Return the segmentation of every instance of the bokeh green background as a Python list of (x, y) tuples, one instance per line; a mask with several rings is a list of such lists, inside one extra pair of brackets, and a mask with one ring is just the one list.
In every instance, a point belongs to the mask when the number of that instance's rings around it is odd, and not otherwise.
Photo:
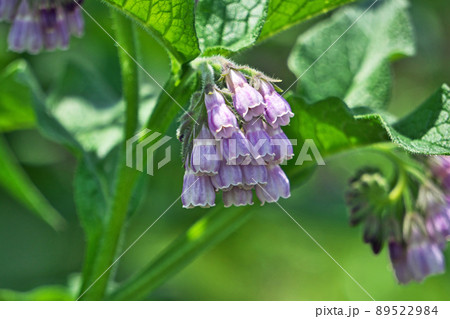
[[(149, 296), (153, 300), (367, 300), (368, 296), (275, 204), (262, 207), (254, 206), (255, 214), (245, 225), (221, 243), (200, 257)], [(34, 183), (69, 222), (63, 231), (55, 232), (29, 212), (0, 189), (0, 288), (28, 291), (42, 285), (64, 284), (80, 270), (82, 265), (84, 244), (83, 234), (76, 216), (72, 187), (76, 163), (74, 157), (62, 147), (46, 140), (34, 129), (6, 134), (7, 140)], [(386, 249), (378, 256), (374, 256), (367, 245), (361, 242), (361, 229), (349, 227), (343, 195), (348, 179), (360, 165), (379, 163), (383, 159), (359, 153), (343, 154), (325, 161), (327, 165), (318, 169), (312, 179), (292, 192), (292, 198), (279, 202), (376, 300), (450, 300), (450, 272), (427, 279), (424, 283), (399, 286), (396, 282), (390, 267)], [(413, 0), (411, 12), (417, 38), (417, 56), (395, 62), (393, 69), (395, 79), (390, 110), (400, 116), (412, 110), (444, 82), (450, 83), (450, 3), (445, 1)], [(73, 40), (69, 51), (43, 54), (38, 56), (22, 56), (30, 62), (43, 87), (49, 92), (64, 73), (67, 63), (75, 60), (96, 70), (107, 79), (110, 87), (120, 94), (120, 81), (116, 47), (103, 31), (86, 16), (86, 34), (84, 38)], [(122, 259), (116, 277), (120, 281), (143, 267), (174, 239), (208, 211), (203, 209), (183, 210), (179, 201)], [(149, 179), (150, 185), (138, 212), (130, 219), (123, 247), (127, 247), (180, 195), (183, 170), (177, 157), (179, 146), (174, 138), (171, 143), (174, 160)], [(236, 62), (248, 64), (283, 80), (281, 87), (287, 88), (296, 78), (287, 68), (286, 61), (297, 36), (326, 15), (294, 28), (235, 57)], [(160, 45), (144, 32), (140, 32), (142, 65), (162, 84), (169, 75), (169, 59)], [(88, 1), (85, 7), (107, 30), (111, 32), (109, 12), (104, 5), (96, 1)], [(3, 23), (0, 27), (0, 68), (20, 57), (6, 51), (7, 26)], [(156, 88), (155, 84), (143, 75), (142, 80)], [(446, 260), (450, 265), (450, 249), (447, 249)], [(168, 135), (175, 136), (174, 125)]]

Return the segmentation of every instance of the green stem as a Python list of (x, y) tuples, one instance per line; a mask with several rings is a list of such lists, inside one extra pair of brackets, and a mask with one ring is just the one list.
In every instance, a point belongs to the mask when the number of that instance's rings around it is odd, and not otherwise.
[[(119, 161), (118, 175), (112, 201), (106, 221), (104, 230), (99, 245), (96, 258), (93, 261), (92, 271), (85, 273), (86, 278), (83, 287), (87, 287), (80, 299), (83, 300), (102, 300), (109, 281), (110, 271), (109, 267), (113, 264), (119, 241), (126, 218), (128, 212), (129, 204), (138, 175), (137, 171), (125, 166), (125, 155)], [(139, 92), (138, 77), (138, 71), (135, 63), (129, 55), (136, 56), (136, 46), (135, 41), (134, 28), (131, 22), (119, 12), (112, 10), (112, 15), (115, 25), (116, 39), (121, 46), (118, 50), (122, 76), (123, 89), (123, 93), (126, 106), (126, 121), (124, 129), (124, 140), (134, 135), (136, 129), (138, 125)]]
[(251, 209), (247, 208), (237, 209), (225, 212), (224, 209), (217, 209), (199, 220), (184, 233), (179, 237), (142, 271), (131, 278), (123, 284), (106, 299), (111, 300), (139, 300), (143, 299), (173, 275), (209, 248), (225, 238), (239, 227), (252, 216), (256, 209)]
[(137, 57), (137, 52), (134, 25), (130, 20), (117, 10), (110, 10), (114, 21), (116, 39), (125, 51), (120, 48), (118, 49), (118, 53), (120, 62), (123, 88), (123, 94), (126, 106), (126, 115), (125, 136), (128, 138), (134, 135), (138, 124), (139, 89), (139, 81), (138, 68), (135, 62), (128, 56)]

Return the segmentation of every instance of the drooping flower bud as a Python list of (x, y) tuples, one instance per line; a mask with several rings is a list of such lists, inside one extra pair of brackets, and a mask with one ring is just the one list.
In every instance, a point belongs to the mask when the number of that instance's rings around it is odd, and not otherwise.
[(70, 1), (64, 4), (64, 9), (66, 13), (67, 23), (71, 34), (77, 37), (81, 37), (84, 33), (84, 20), (79, 5), (83, 4), (83, 0), (76, 1), (79, 3), (76, 3), (72, 0), (68, 0)]
[(448, 196), (444, 202), (436, 203), (433, 206), (429, 207), (426, 218), (426, 226), (429, 236), (437, 243), (438, 243), (441, 249), (445, 249), (446, 242), (450, 240), (450, 199)]
[(242, 116), (246, 122), (251, 120), (255, 117), (261, 116), (265, 110), (265, 103), (263, 98), (259, 92), (254, 88), (250, 86), (242, 73), (232, 69), (229, 69), (228, 73), (225, 77), (228, 89), (232, 92), (233, 96), (233, 104), (238, 114)]
[(223, 192), (223, 199), (224, 205), (225, 207), (229, 207), (233, 205), (236, 206), (240, 206), (253, 205), (253, 195), (251, 190), (246, 190), (239, 187), (232, 187), (231, 189)]
[(378, 254), (381, 250), (383, 246), (383, 240), (384, 242), (382, 224), (382, 220), (380, 216), (371, 214), (367, 217), (364, 228), (363, 237), (364, 242), (370, 244), (374, 254)]
[(399, 282), (403, 284), (407, 284), (409, 282), (413, 279), (413, 275), (409, 267), (407, 260), (407, 253), (406, 246), (401, 242), (396, 241), (392, 239), (389, 243), (389, 254), (391, 262), (395, 272), (396, 277)]
[(256, 194), (260, 201), (261, 201), (262, 205), (266, 202), (270, 203), (278, 201), (281, 198), (290, 198), (290, 185), (289, 180), (279, 165), (274, 165), (271, 164), (267, 165), (268, 177), (267, 184), (263, 185), (256, 185)]
[(205, 103), (208, 114), (208, 120), (209, 128), (213, 134), (217, 139), (223, 138), (227, 138), (231, 137), (233, 133), (239, 129), (236, 118), (232, 111), (228, 107), (222, 94), (215, 89), (205, 94)]
[(294, 116), (292, 112), (289, 104), (275, 89), (272, 84), (264, 80), (260, 80), (260, 86), (259, 91), (263, 96), (267, 106), (266, 107), (265, 116), (266, 120), (271, 126), (275, 128), (279, 126), (284, 126), (289, 124), (290, 118)]
[(248, 165), (242, 165), (241, 167), (243, 178), (243, 186), (241, 186), (245, 189), (251, 189), (256, 186), (259, 185), (263, 185), (267, 184), (268, 180), (268, 174), (267, 169), (265, 165), (256, 165), (250, 164)]
[(420, 186), (417, 202), (417, 206), (425, 214), (425, 223), (428, 235), (444, 250), (447, 240), (450, 240), (450, 197), (445, 195), (436, 187), (432, 184), (429, 184)]
[(66, 49), (69, 45), (70, 35), (81, 36), (83, 33), (84, 23), (80, 8), (82, 1), (75, 2), (68, 0), (42, 1), (17, 0), (0, 0), (0, 21), (4, 20), (13, 22), (8, 38), (8, 45), (10, 50), (17, 52), (27, 52), (33, 54), (39, 53), (42, 50)]
[(431, 169), (433, 173), (438, 180), (442, 185), (444, 189), (444, 191), (450, 192), (450, 156), (435, 156), (430, 158), (429, 163)]
[(22, 0), (17, 10), (11, 30), (9, 34), (9, 49), (13, 51), (19, 52), (23, 52), (29, 50), (33, 52), (33, 53), (39, 51), (42, 46), (43, 40), (41, 31), (38, 25), (36, 25), (35, 18), (32, 11), (30, 6), (27, 0)]
[(349, 189), (346, 195), (347, 204), (350, 208), (350, 225), (354, 226), (364, 221), (370, 215), (379, 215), (384, 208), (382, 203), (385, 203), (388, 196), (389, 186), (385, 178), (379, 170), (370, 168), (363, 168), (350, 181), (349, 185), (350, 185)]
[(211, 177), (212, 183), (216, 190), (228, 190), (235, 186), (242, 186), (243, 182), (242, 172), (240, 166), (236, 165), (227, 165), (225, 161), (222, 161), (219, 170), (218, 174)]
[(61, 7), (45, 7), (40, 10), (41, 19), (43, 27), (43, 31), (44, 43), (47, 50), (63, 49), (63, 50), (68, 48), (70, 37), (70, 32), (67, 23), (65, 13)]
[(237, 165), (246, 164), (251, 161), (251, 157), (249, 141), (247, 139), (241, 131), (237, 130), (238, 131), (233, 132), (230, 138), (226, 138), (221, 140), (222, 144), (222, 153), (225, 159), (229, 165)]
[(220, 165), (220, 154), (218, 150), (218, 144), (207, 127), (203, 125), (196, 139), (194, 139), (191, 157), (191, 167), (195, 174), (200, 175), (213, 175), (218, 174)]
[(17, 5), (18, 5), (19, 0), (0, 0), (0, 22), (3, 21), (11, 21), (14, 17)]
[(407, 230), (405, 236), (405, 241), (407, 245), (407, 260), (408, 266), (415, 280), (421, 281), (426, 277), (430, 275), (443, 273), (445, 270), (445, 266), (443, 254), (438, 244), (429, 237), (426, 231), (426, 229), (420, 216), (414, 214), (410, 214), (409, 228)]
[(188, 208), (201, 207), (206, 208), (210, 207), (215, 206), (215, 192), (209, 176), (203, 175), (199, 176), (195, 175), (195, 174), (191, 168), (187, 166), (186, 169), (183, 181), (183, 189), (181, 197), (182, 203), (184, 208)]
[(273, 128), (267, 124), (265, 128), (271, 138), (272, 147), (274, 154), (273, 162), (276, 164), (280, 164), (288, 160), (292, 159), (294, 155), (292, 142), (287, 138), (286, 134), (282, 131), (281, 127)]
[(246, 136), (250, 143), (250, 150), (253, 164), (262, 165), (269, 162), (273, 161), (275, 154), (272, 147), (270, 135), (266, 131), (264, 127), (263, 123), (261, 119), (257, 119), (253, 121), (245, 124), (244, 128)]

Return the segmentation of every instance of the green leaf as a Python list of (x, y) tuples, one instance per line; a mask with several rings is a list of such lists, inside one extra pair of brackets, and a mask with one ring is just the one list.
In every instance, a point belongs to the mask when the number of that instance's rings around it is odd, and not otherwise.
[[(397, 122), (391, 125), (382, 120), (381, 116), (373, 115), (385, 128), (389, 133), (393, 141), (408, 151), (415, 153), (431, 155), (450, 155), (450, 89), (448, 85), (444, 84), (441, 88), (409, 115)], [(371, 118), (369, 114), (360, 118)]]
[(62, 217), (51, 205), (39, 191), (28, 177), (25, 172), (19, 164), (2, 137), (0, 135), (0, 185), (14, 197), (36, 215), (48, 224), (55, 229), (60, 229), (65, 223)]
[(299, 79), (298, 90), (309, 102), (315, 102), (331, 96), (338, 97), (346, 102), (350, 107), (359, 106), (368, 106), (376, 108), (386, 107), (390, 97), (392, 83), (390, 67), (390, 62), (403, 56), (413, 55), (415, 50), (412, 28), (408, 12), (408, 3), (403, 0), (386, 0), (375, 6), (361, 16), (367, 8), (357, 6), (345, 8), (341, 10), (328, 19), (320, 23), (298, 38), (297, 42), (289, 58), (289, 67)]
[(0, 76), (0, 131), (10, 131), (34, 127), (35, 123), (35, 116), (32, 104), (32, 95), (29, 88), (18, 82), (16, 76), (18, 67), (20, 67), (16, 62), (7, 67)]
[[(394, 123), (388, 121), (381, 115), (377, 113), (367, 113), (363, 115), (355, 115), (354, 110), (349, 108), (343, 101), (337, 98), (331, 98), (310, 104), (300, 97), (290, 96), (288, 100), (292, 107), (295, 114), (290, 125), (284, 129), (289, 137), (297, 140), (294, 153), (299, 154), (305, 140), (313, 140), (322, 157), (327, 157), (337, 153), (381, 142), (393, 142), (409, 152), (427, 155), (450, 155), (450, 88), (445, 84), (413, 113)], [(314, 166), (316, 162), (306, 162), (301, 166), (296, 165), (293, 159), (285, 171), (294, 182), (297, 177), (305, 174), (304, 170)]]
[(91, 152), (100, 158), (105, 157), (111, 149), (121, 141), (123, 134), (122, 129), (124, 121), (124, 104), (118, 95), (105, 81), (103, 77), (93, 68), (83, 64), (73, 62), (66, 65), (64, 75), (56, 81), (57, 85), (46, 100), (46, 109), (65, 130), (77, 141), (76, 146), (80, 152)]
[(230, 52), (236, 52), (253, 44), (259, 36), (266, 17), (268, 0), (248, 0), (244, 1), (234, 0), (223, 0), (219, 1), (213, 0), (199, 0), (197, 7), (195, 24), (201, 50), (204, 54), (209, 55), (221, 53), (226, 54)]
[(200, 54), (194, 27), (194, 1), (175, 0), (107, 0), (105, 1), (112, 5), (137, 21), (158, 40), (165, 46), (172, 56), (182, 63), (190, 61)]
[(313, 104), (307, 103), (303, 98), (292, 96), (287, 99), (292, 107), (295, 116), (292, 118), (291, 123), (285, 130), (289, 138), (294, 138), (298, 140), (294, 153), (299, 154), (305, 140), (312, 139), (323, 157), (329, 156), (339, 152), (345, 151), (370, 144), (389, 140), (389, 137), (384, 128), (375, 120), (371, 118), (359, 117), (355, 117), (352, 112), (343, 101), (337, 98), (329, 98)]
[(267, 18), (261, 33), (260, 39), (263, 40), (279, 32), (287, 29), (303, 21), (311, 18), (317, 15), (325, 13), (347, 3), (351, 2), (356, 0), (317, 0), (313, 1), (307, 0), (270, 0), (269, 5)]
[(5, 289), (0, 289), (0, 301), (73, 301), (74, 297), (72, 293), (64, 286), (44, 286), (35, 289), (28, 292), (19, 292), (11, 290)]

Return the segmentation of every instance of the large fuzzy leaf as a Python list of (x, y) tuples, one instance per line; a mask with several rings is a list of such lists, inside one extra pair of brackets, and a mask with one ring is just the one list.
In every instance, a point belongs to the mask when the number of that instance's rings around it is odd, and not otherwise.
[(403, 0), (386, 0), (365, 12), (368, 7), (357, 6), (345, 8), (334, 14), (331, 18), (320, 23), (299, 37), (289, 59), (289, 66), (296, 76), (300, 77), (297, 91), (310, 102), (314, 102), (333, 96), (344, 100), (350, 107), (359, 106), (368, 106), (376, 108), (385, 107), (389, 100), (392, 84), (390, 62), (402, 56), (411, 56), (414, 52), (414, 44), (412, 28), (408, 13), (408, 3)]
[(121, 10), (129, 16), (137, 21), (148, 31), (156, 37), (180, 63), (186, 62), (195, 58), (199, 53), (198, 45), (194, 27), (194, 5), (195, 1), (177, 0), (106, 0), (106, 2)]
[(267, 18), (261, 33), (260, 38), (262, 40), (274, 35), (281, 31), (285, 30), (292, 26), (317, 15), (322, 14), (354, 0), (317, 0), (313, 1), (307, 0), (270, 0), (268, 10)]
[(196, 12), (196, 28), (201, 50), (208, 54), (235, 52), (252, 45), (258, 38), (264, 23), (267, 12), (267, 6), (268, 0), (249, 0), (245, 1), (233, 0), (223, 0), (219, 1), (213, 0), (199, 0)]

